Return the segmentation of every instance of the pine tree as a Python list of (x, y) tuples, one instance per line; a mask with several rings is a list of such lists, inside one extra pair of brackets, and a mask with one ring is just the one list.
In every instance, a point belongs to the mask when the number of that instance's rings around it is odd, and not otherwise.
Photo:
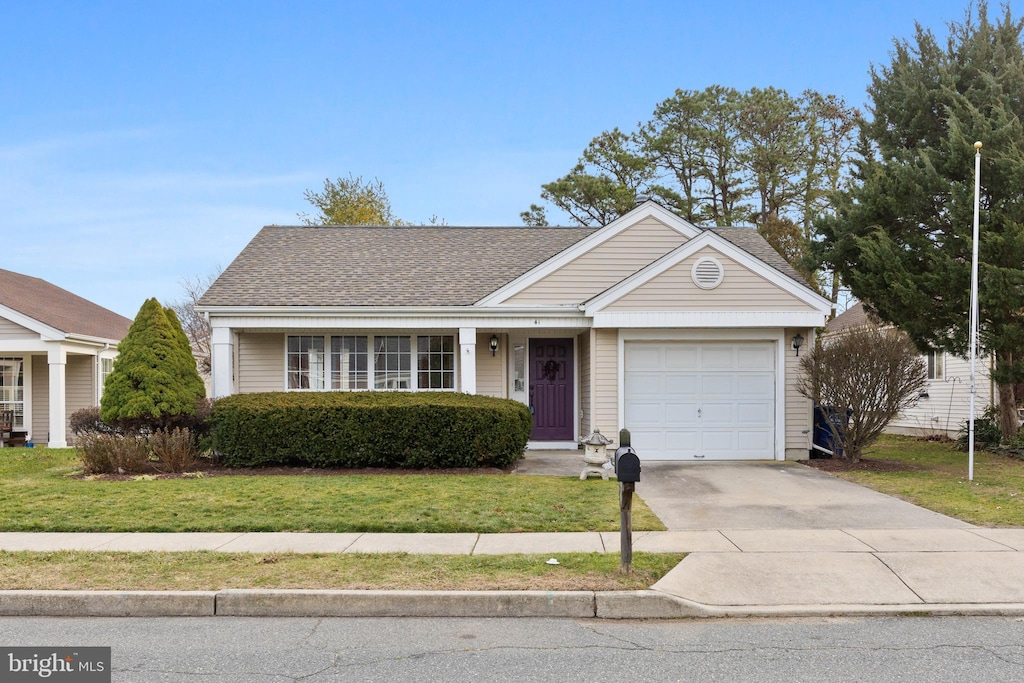
[(974, 185), (974, 141), (982, 141), (980, 267), (980, 316), (983, 346), (995, 355), (993, 378), (999, 386), (1002, 432), (1007, 438), (1017, 432), (1015, 385), (1024, 382), (1024, 183), (1024, 50), (1020, 41), (1024, 22), (1013, 18), (1007, 6), (997, 23), (989, 22), (986, 3), (979, 3), (975, 16), (969, 9), (962, 23), (951, 23), (945, 47), (929, 31), (918, 26), (914, 43), (896, 42), (890, 66), (872, 71), (873, 120), (863, 123), (853, 192), (835, 219), (822, 222), (824, 260), (839, 272), (853, 293), (885, 320), (906, 330), (921, 349), (936, 348), (965, 356), (969, 343), (969, 307)]
[(101, 402), (101, 416), (104, 422), (137, 428), (144, 427), (155, 429), (167, 426), (176, 416), (194, 414), (197, 400), (205, 395), (204, 385), (198, 373), (188, 340), (173, 310), (162, 307), (153, 297), (143, 304), (127, 334), (118, 346), (119, 354), (106, 381)]

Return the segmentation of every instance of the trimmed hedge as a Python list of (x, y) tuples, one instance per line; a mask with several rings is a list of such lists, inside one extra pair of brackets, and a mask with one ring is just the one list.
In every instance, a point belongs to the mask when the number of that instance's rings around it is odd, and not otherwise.
[(532, 428), (532, 419), (527, 407), (517, 401), (457, 393), (423, 392), (274, 392), (235, 395), (216, 400), (211, 418), (214, 449), (226, 466), (239, 467), (298, 465), (331, 468), (358, 468), (363, 467), (406, 468), (507, 467), (521, 458)]

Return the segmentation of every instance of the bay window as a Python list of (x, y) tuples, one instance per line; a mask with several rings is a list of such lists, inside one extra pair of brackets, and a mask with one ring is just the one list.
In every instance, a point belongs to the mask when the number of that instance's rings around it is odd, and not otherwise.
[(336, 336), (288, 335), (287, 340), (287, 355), (286, 387), (290, 390), (455, 390), (455, 339), (453, 335), (340, 335)]

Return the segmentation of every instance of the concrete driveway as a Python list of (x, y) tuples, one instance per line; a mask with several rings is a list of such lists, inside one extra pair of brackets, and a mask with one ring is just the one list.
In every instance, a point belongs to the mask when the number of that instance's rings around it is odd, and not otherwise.
[[(966, 528), (970, 525), (801, 465), (789, 462), (707, 462), (703, 463), (648, 461), (642, 463), (641, 481), (637, 485), (636, 492), (670, 530), (777, 529), (923, 529)], [(517, 469), (517, 473), (578, 476), (583, 466), (580, 453), (573, 451), (530, 451)]]

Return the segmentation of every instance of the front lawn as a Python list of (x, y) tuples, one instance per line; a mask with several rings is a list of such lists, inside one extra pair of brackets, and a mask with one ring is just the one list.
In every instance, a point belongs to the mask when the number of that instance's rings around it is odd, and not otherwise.
[(398, 554), (265, 554), (198, 552), (159, 553), (155, 552), (0, 552), (0, 585), (6, 589), (41, 590), (218, 590), (233, 588), (444, 590), (643, 590), (656, 582), (683, 559), (683, 554), (634, 553), (631, 574), (619, 573), (619, 554), (575, 553), (555, 553), (559, 565), (545, 564), (551, 555), (454, 556)]
[[(975, 452), (974, 481), (968, 481), (968, 454), (955, 450), (950, 443), (922, 441), (911, 437), (885, 435), (864, 453), (868, 466), (863, 469), (833, 472), (835, 475), (926, 508), (976, 525), (1014, 527), (1024, 526), (1024, 461), (1003, 455), (980, 451)], [(879, 462), (882, 467), (872, 468), (871, 462)]]
[[(541, 476), (412, 474), (243, 475), (169, 479), (136, 478), (123, 481), (100, 481), (75, 478), (81, 467), (73, 449), (11, 449), (0, 449), (0, 531), (75, 532), (297, 531), (320, 532), (458, 532), (615, 531), (619, 529), (618, 488), (617, 482)], [(634, 530), (664, 530), (664, 526), (640, 500), (633, 499)]]

